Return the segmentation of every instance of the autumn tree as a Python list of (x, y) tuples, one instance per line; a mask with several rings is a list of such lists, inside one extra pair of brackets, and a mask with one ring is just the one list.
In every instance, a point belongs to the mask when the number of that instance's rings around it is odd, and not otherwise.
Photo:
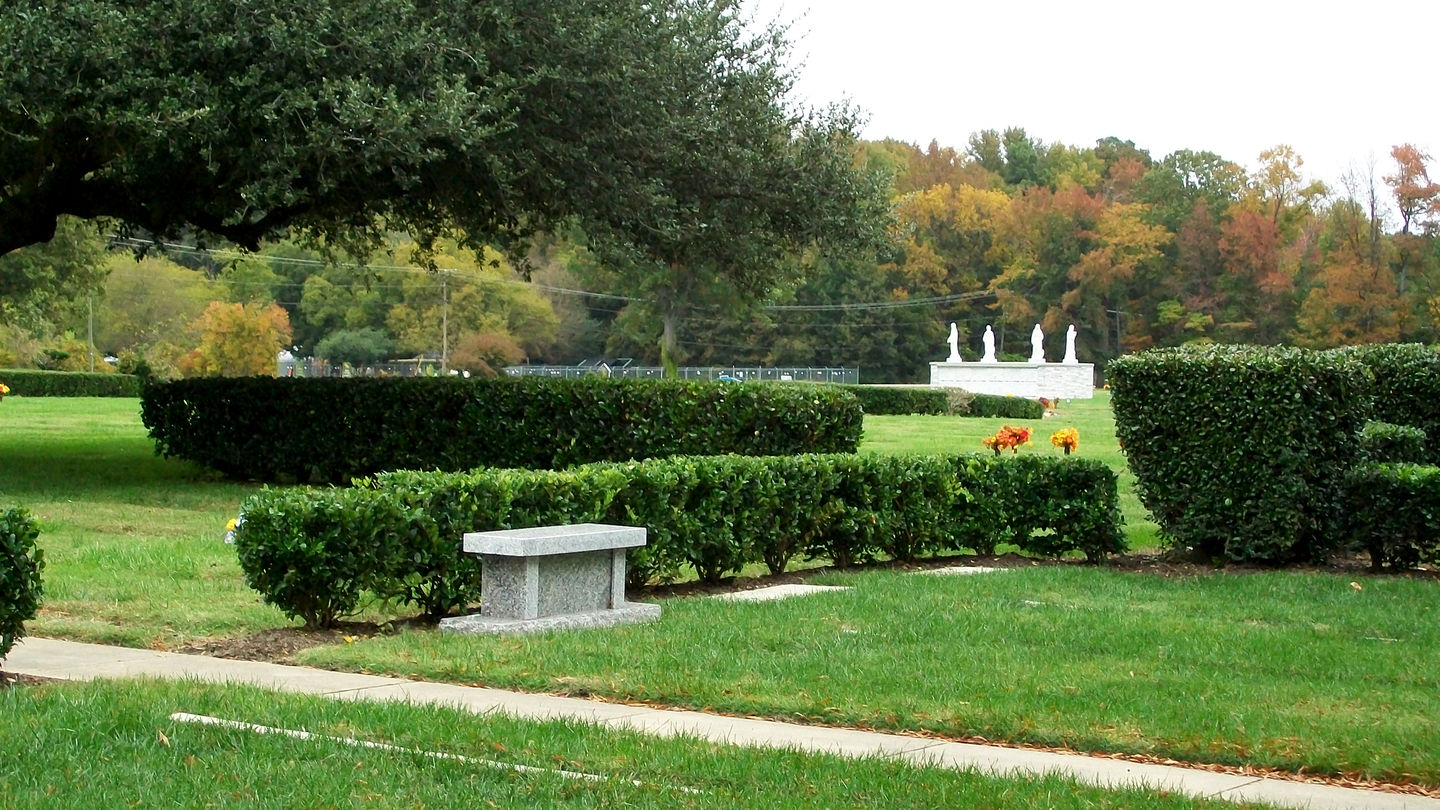
[(1396, 272), (1398, 293), (1405, 298), (1408, 294), (1412, 275), (1418, 272), (1427, 283), (1417, 302), (1411, 304), (1412, 310), (1418, 310), (1418, 319), (1431, 321), (1432, 303), (1440, 304), (1439, 290), (1427, 289), (1440, 283), (1440, 262), (1436, 261), (1436, 248), (1440, 241), (1440, 184), (1430, 181), (1428, 170), (1429, 155), (1410, 144), (1402, 144), (1392, 148), (1391, 155), (1396, 163), (1396, 173), (1384, 177), (1385, 183), (1390, 186), (1401, 218), (1401, 229), (1394, 237), (1397, 250)]
[(183, 372), (191, 376), (250, 376), (275, 374), (277, 353), (289, 343), (291, 332), (286, 312), (276, 304), (261, 306), (216, 301), (211, 303), (192, 327), (199, 333), (199, 346), (181, 358), (178, 364)]

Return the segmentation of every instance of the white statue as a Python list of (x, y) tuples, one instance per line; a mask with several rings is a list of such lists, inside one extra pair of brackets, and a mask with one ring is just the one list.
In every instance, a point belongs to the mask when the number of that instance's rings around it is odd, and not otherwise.
[(982, 337), (983, 351), (981, 362), (993, 363), (997, 362), (995, 350), (995, 338), (992, 326), (987, 325)]
[(956, 323), (951, 322), (948, 340), (950, 350), (950, 354), (946, 362), (953, 363), (957, 363), (962, 361), (958, 348), (958, 331)]
[(1044, 353), (1043, 342), (1044, 338), (1041, 326), (1038, 322), (1033, 329), (1031, 334), (1032, 352), (1029, 362), (1031, 363), (1042, 364), (1046, 362)]
[(1067, 330), (1066, 339), (1066, 348), (1064, 357), (1062, 362), (1066, 364), (1078, 364), (1078, 358), (1076, 352), (1076, 346), (1077, 330), (1075, 324), (1070, 324)]

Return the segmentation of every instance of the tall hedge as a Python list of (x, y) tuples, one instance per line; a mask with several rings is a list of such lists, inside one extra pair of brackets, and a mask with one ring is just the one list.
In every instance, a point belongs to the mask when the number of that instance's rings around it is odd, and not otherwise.
[(0, 369), (0, 383), (5, 383), (14, 395), (30, 397), (137, 397), (141, 395), (142, 380), (134, 375), (111, 373), (67, 372), (26, 369)]
[(1358, 435), (1370, 410), (1371, 375), (1362, 363), (1343, 354), (1284, 348), (1215, 346), (1157, 350), (1119, 358), (1108, 366), (1117, 433), (1136, 479), (1139, 496), (1172, 543), (1214, 558), (1277, 564), (1322, 556), (1339, 540), (1338, 516), (1343, 507), (1344, 475), (1358, 458)]
[(1334, 351), (1338, 355), (1356, 360), (1370, 369), (1373, 375), (1373, 409), (1370, 417), (1376, 421), (1419, 428), (1426, 433), (1427, 462), (1440, 463), (1440, 350), (1420, 344), (1382, 344), (1350, 347)]
[(36, 616), (43, 594), (41, 572), (44, 566), (43, 555), (36, 542), (40, 533), (29, 513), (21, 509), (0, 509), (0, 660), (5, 657), (18, 639), (24, 637), (24, 622)]
[(232, 477), (250, 480), (337, 483), (387, 470), (412, 469), (464, 470), (483, 466), (552, 469), (583, 463), (693, 454), (775, 455), (808, 452), (855, 452), (864, 416), (853, 394), (827, 387), (591, 378), (572, 380), (532, 377), (469, 381), (456, 378), (362, 378), (334, 379), (250, 377), (184, 380), (148, 386), (142, 400), (142, 418), (161, 454), (195, 461)]
[(264, 491), (246, 500), (234, 539), (247, 582), (288, 614), (320, 626), (356, 609), (363, 590), (415, 604), (429, 616), (441, 616), (479, 600), (480, 561), (460, 548), (465, 532), (597, 521), (647, 527), (647, 545), (627, 553), (631, 585), (673, 577), (683, 565), (692, 566), (703, 580), (713, 581), (755, 562), (781, 572), (794, 558), (826, 558), (844, 564), (885, 555), (905, 559), (966, 547), (993, 552), (995, 541), (1013, 542), (1025, 550), (1052, 556), (1079, 550), (1092, 560), (1123, 550), (1114, 471), (1096, 460), (1072, 458), (961, 456), (949, 458), (832, 454), (777, 457), (703, 456), (586, 465), (563, 471), (489, 469), (462, 473), (401, 471), (364, 480), (355, 488), (290, 488)]

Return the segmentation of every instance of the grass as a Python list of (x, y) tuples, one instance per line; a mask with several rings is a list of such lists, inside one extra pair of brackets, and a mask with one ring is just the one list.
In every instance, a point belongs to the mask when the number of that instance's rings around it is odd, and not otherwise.
[(1359, 591), (1340, 576), (1302, 573), (1218, 574), (1172, 578), (1078, 567), (1038, 567), (985, 576), (950, 577), (884, 572), (828, 575), (823, 581), (853, 589), (758, 605), (702, 599), (669, 599), (658, 622), (598, 632), (574, 632), (522, 638), (464, 637), (421, 631), (305, 651), (303, 664), (543, 692), (597, 695), (724, 712), (891, 730), (911, 730), (1237, 765), (1244, 764), (1440, 785), (1440, 726), (1433, 712), (1440, 668), (1440, 590), (1429, 580), (1367, 578)]
[[(1440, 784), (1440, 735), (1431, 710), (1440, 660), (1436, 623), (1440, 594), (1433, 582), (1367, 576), (1360, 592), (1335, 575), (1282, 573), (1164, 578), (1089, 567), (1061, 567), (962, 580), (830, 572), (824, 581), (855, 586), (852, 592), (759, 606), (670, 599), (659, 623), (598, 634), (564, 634), (526, 639), (453, 639), (420, 630), (307, 653), (309, 663), (501, 686), (613, 696), (736, 712), (1174, 756), (1179, 759), (1256, 764)], [(0, 406), (0, 504), (24, 505), (39, 516), (47, 559), (45, 608), (28, 629), (33, 635), (151, 647), (244, 636), (289, 624), (245, 586), (232, 549), (222, 543), (224, 523), (256, 487), (225, 482), (187, 464), (157, 458), (139, 422), (137, 400), (8, 398)], [(867, 420), (864, 452), (971, 451), (1003, 421), (924, 417), (875, 417)], [(1062, 426), (1079, 427), (1082, 453), (1121, 464), (1105, 399), (1063, 405), (1060, 417), (1032, 423), (1037, 439), (1023, 452), (1056, 453), (1047, 436)], [(1126, 510), (1134, 530), (1137, 506), (1132, 495)], [(392, 618), (378, 607), (362, 618)]]
[[(402, 705), (354, 703), (262, 692), (251, 688), (131, 682), (24, 687), (0, 691), (0, 716), (6, 717), (6, 733), (0, 736), (0, 761), (25, 765), (0, 769), (0, 808), (193, 807), (280, 808), (303, 807), (554, 807), (717, 808), (902, 807), (1207, 808), (1236, 806), (1137, 790), (1102, 790), (1057, 777), (1003, 779), (874, 759), (844, 760), (832, 756), (735, 748), (685, 738), (665, 739), (572, 723), (538, 723)], [(551, 773), (517, 773), (475, 763), (182, 723), (169, 719), (178, 711), (550, 770), (560, 768), (608, 777), (597, 781), (566, 779)]]
[(6, 397), (0, 407), (0, 504), (24, 506), (36, 515), (42, 527), (40, 542), (46, 556), (46, 602), (39, 619), (26, 625), (32, 634), (143, 647), (168, 647), (203, 638), (244, 635), (288, 623), (278, 611), (263, 605), (244, 583), (233, 549), (223, 544), (224, 524), (256, 487), (225, 482), (189, 464), (158, 457), (140, 422), (137, 399)]

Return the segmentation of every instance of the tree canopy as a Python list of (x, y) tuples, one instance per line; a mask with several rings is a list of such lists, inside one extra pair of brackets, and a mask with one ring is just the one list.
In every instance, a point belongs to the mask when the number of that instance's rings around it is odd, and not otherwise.
[(194, 228), (252, 248), (284, 228), (302, 228), (333, 243), (373, 246), (382, 228), (409, 231), (423, 245), (457, 223), (475, 247), (574, 215), (632, 236), (682, 223), (694, 212), (675, 191), (681, 183), (708, 184), (715, 164), (751, 157), (743, 152), (701, 155), (702, 162), (676, 163), (677, 154), (735, 142), (712, 137), (717, 127), (747, 127), (759, 104), (758, 134), (774, 136), (776, 90), (786, 83), (770, 53), (783, 44), (783, 31), (748, 36), (732, 0), (662, 0), (600, 4), (579, 0), (316, 0), (73, 0), (9, 5), (0, 12), (0, 254), (52, 238), (60, 215), (106, 218), (162, 236)]

